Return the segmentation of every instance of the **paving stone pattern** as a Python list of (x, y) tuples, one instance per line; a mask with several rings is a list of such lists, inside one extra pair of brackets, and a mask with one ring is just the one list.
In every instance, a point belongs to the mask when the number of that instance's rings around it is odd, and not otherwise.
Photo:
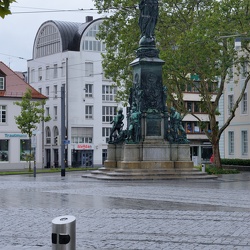
[(250, 173), (243, 173), (236, 175), (224, 175), (215, 180), (205, 180), (133, 181), (129, 182), (117, 181), (100, 181), (81, 177), (81, 172), (66, 173), (66, 177), (61, 177), (60, 173), (50, 174), (38, 174), (36, 178), (32, 176), (0, 176), (0, 250), (47, 250), (52, 249), (51, 240), (52, 220), (56, 217), (64, 215), (72, 215), (76, 217), (76, 232), (77, 250), (92, 250), (96, 249), (115, 250), (128, 250), (181, 249), (185, 250), (194, 249), (250, 249)]

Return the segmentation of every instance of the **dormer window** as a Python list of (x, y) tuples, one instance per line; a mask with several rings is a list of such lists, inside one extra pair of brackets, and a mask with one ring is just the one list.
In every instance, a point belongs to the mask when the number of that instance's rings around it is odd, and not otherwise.
[(0, 77), (0, 90), (5, 90), (5, 77), (1, 76)]

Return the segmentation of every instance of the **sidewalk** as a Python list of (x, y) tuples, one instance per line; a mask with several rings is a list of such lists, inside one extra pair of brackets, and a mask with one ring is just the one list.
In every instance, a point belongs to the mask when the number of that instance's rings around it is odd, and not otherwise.
[(250, 183), (250, 172), (233, 175), (224, 175), (214, 180), (184, 180), (123, 182), (113, 181), (100, 181), (91, 179), (81, 178), (81, 171), (72, 173), (66, 173), (66, 177), (61, 177), (60, 173), (48, 174), (40, 174), (35, 178), (31, 176), (0, 176), (0, 245), (2, 250), (47, 250), (52, 249), (51, 242), (51, 223), (54, 218), (63, 215), (74, 215), (76, 219), (76, 228), (77, 250), (107, 249), (112, 250), (125, 250), (184, 249), (250, 249), (250, 201), (249, 197)]

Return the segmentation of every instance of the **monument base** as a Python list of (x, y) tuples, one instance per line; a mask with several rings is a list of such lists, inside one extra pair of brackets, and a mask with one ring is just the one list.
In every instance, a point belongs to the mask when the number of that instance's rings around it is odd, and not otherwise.
[(119, 145), (115, 144), (111, 144), (108, 146), (107, 159), (104, 163), (104, 168), (116, 168), (129, 169), (133, 168), (135, 169), (139, 169), (168, 168), (179, 168), (182, 166), (186, 168), (193, 168), (193, 163), (190, 159), (190, 146), (187, 144), (170, 144), (162, 140), (149, 140), (149, 139), (137, 144), (125, 144)]
[(152, 139), (136, 144), (108, 144), (108, 157), (104, 164), (104, 168), (86, 173), (81, 177), (86, 177), (105, 180), (156, 180), (179, 179), (206, 179), (217, 178), (217, 176), (209, 175), (194, 168), (193, 163), (190, 159), (190, 146), (187, 144), (171, 144), (163, 140), (156, 140)]

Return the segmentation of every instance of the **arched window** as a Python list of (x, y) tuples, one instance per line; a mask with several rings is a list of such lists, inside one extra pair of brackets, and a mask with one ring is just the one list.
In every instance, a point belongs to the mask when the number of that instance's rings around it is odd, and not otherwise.
[(84, 37), (82, 41), (82, 49), (85, 51), (105, 52), (106, 51), (106, 47), (104, 42), (96, 39), (96, 36), (99, 31), (99, 27), (101, 23), (101, 21), (91, 27), (88, 31)]
[(46, 144), (51, 144), (51, 131), (49, 127), (46, 127), (45, 131), (46, 141), (45, 139)]
[(59, 131), (57, 126), (56, 125), (53, 129), (54, 139), (54, 144), (57, 145), (58, 143), (59, 137), (58, 139), (59, 133)]
[(47, 25), (42, 28), (38, 36), (36, 41), (36, 45), (35, 50), (36, 48), (35, 54), (35, 58), (43, 57), (49, 55), (57, 53), (61, 51), (61, 42), (60, 35), (57, 28), (54, 26), (50, 24), (51, 25)]

